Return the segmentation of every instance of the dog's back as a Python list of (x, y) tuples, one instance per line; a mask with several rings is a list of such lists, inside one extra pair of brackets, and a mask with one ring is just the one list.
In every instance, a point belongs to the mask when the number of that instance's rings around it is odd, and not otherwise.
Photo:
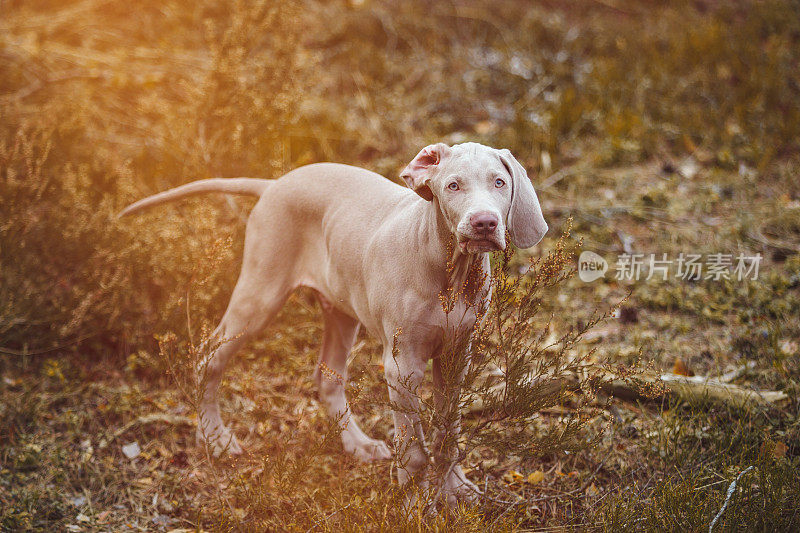
[[(248, 223), (244, 262), (251, 261), (255, 272), (281, 271), (292, 277), (283, 283), (291, 287), (304, 286), (314, 288), (348, 314), (359, 318), (371, 315), (367, 287), (376, 275), (389, 290), (390, 285), (384, 278), (393, 274), (381, 265), (381, 256), (390, 249), (396, 261), (415, 247), (412, 237), (403, 233), (415, 231), (410, 214), (426, 203), (410, 190), (368, 170), (336, 163), (319, 163), (299, 168), (274, 181), (253, 209)], [(275, 262), (292, 265), (287, 269), (273, 269)], [(391, 242), (383, 242), (381, 235), (391, 234)], [(374, 324), (364, 323), (370, 330)]]

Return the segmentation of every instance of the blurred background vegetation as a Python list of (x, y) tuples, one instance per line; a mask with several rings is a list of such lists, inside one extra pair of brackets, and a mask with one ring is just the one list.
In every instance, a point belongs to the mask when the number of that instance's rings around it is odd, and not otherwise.
[[(60, 500), (48, 467), (63, 471), (55, 486), (94, 493), (104, 505), (123, 505), (108, 487), (123, 487), (140, 474), (125, 458), (122, 478), (79, 462), (85, 439), (142, 412), (141, 394), (154, 399), (167, 387), (153, 334), (186, 333), (186, 312), (213, 324), (224, 308), (236, 276), (249, 200), (205, 197), (117, 223), (114, 214), (135, 199), (198, 178), (244, 176), (275, 178), (298, 165), (325, 160), (365, 166), (392, 178), (426, 143), (476, 141), (510, 149), (529, 169), (554, 232), (533, 254), (546, 252), (569, 214), (577, 219), (573, 235), (594, 251), (617, 254), (632, 244), (640, 252), (763, 253), (762, 278), (751, 283), (675, 282), (569, 284), (547, 304), (557, 316), (555, 329), (581, 323), (594, 307), (632, 292), (625, 321), (599, 332), (600, 349), (630, 363), (640, 351), (663, 370), (678, 360), (700, 374), (722, 373), (727, 366), (756, 361), (744, 384), (788, 391), (793, 399), (783, 413), (744, 419), (740, 412), (702, 412), (667, 435), (663, 412), (626, 419), (627, 437), (644, 469), (596, 462), (590, 453), (571, 465), (577, 471), (597, 469), (597, 485), (575, 482), (583, 501), (499, 515), (531, 525), (590, 523), (632, 527), (631, 516), (649, 516), (648, 524), (694, 529), (706, 524), (724, 498), (719, 481), (778, 442), (789, 450), (772, 479), (797, 479), (798, 409), (797, 323), (800, 275), (800, 4), (796, 0), (482, 1), (160, 1), (87, 0), (70, 2), (4, 0), (0, 6), (0, 371), (4, 376), (0, 422), (2, 527), (10, 530), (75, 522), (73, 509)], [(312, 365), (319, 335), (315, 312), (299, 297), (253, 351), (269, 355), (253, 376), (282, 372), (301, 380)], [(765, 523), (796, 525), (798, 518), (780, 506), (792, 493), (781, 484)], [(145, 392), (89, 392), (74, 385), (104, 379), (150, 388)], [(192, 518), (205, 501), (189, 501), (157, 515)], [(232, 239), (213, 268), (199, 273), (219, 237)], [(725, 524), (758, 516), (753, 495)], [(514, 458), (500, 458), (486, 471), (499, 480)], [(245, 411), (253, 425), (275, 415), (267, 407)], [(192, 439), (172, 436), (167, 463)], [(674, 457), (687, 447), (697, 452), (678, 473)], [(255, 386), (234, 398), (276, 396)], [(142, 514), (125, 501), (120, 521)], [(686, 513), (677, 503), (689, 495), (699, 502)], [(311, 387), (300, 385), (303, 402), (314, 402)], [(347, 489), (361, 494), (370, 474)], [(315, 503), (319, 518), (337, 507)], [(546, 456), (541, 464), (562, 465), (562, 457)], [(644, 447), (642, 434), (659, 444)], [(104, 402), (117, 410), (97, 412)]]
[[(119, 226), (111, 215), (133, 199), (197, 178), (244, 175), (273, 178), (301, 164), (324, 160), (362, 164), (392, 177), (419, 146), (434, 139), (480, 141), (512, 149), (540, 179), (577, 160), (598, 167), (694, 154), (717, 168), (772, 170), (775, 161), (796, 154), (800, 128), (800, 90), (796, 50), (800, 25), (791, 2), (688, 2), (583, 3), (579, 8), (555, 2), (536, 5), (513, 2), (490, 7), (478, 2), (357, 3), (141, 3), (136, 8), (114, 1), (4, 3), (2, 75), (3, 310), (0, 325), (6, 347), (36, 351), (71, 341), (110, 343), (124, 352), (163, 322), (166, 308), (216, 227), (235, 233), (244, 210), (217, 200), (205, 200), (195, 209), (179, 208)], [(225, 301), (236, 268), (227, 268), (210, 303)]]

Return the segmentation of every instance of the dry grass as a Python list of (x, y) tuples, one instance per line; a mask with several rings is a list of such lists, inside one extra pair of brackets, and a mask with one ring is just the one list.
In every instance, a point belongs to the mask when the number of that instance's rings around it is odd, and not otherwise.
[[(614, 400), (614, 421), (604, 433), (609, 411), (598, 411), (568, 443), (546, 449), (520, 444), (505, 454), (483, 446), (466, 455), (467, 474), (493, 497), (471, 511), (401, 524), (427, 530), (553, 528), (619, 530), (705, 530), (722, 505), (729, 482), (749, 466), (715, 530), (794, 530), (797, 526), (800, 365), (798, 361), (800, 250), (800, 89), (796, 75), (800, 53), (800, 21), (793, 1), (566, 2), (522, 3), (261, 2), (143, 2), (89, 0), (67, 4), (45, 1), (4, 3), (0, 28), (0, 454), (0, 530), (167, 530), (173, 528), (339, 530), (400, 528), (389, 464), (361, 466), (342, 454), (334, 433), (320, 411), (310, 379), (321, 334), (319, 314), (303, 293), (295, 295), (275, 323), (237, 359), (223, 385), (224, 411), (251, 454), (233, 463), (210, 461), (194, 444), (190, 410), (168, 376), (154, 335), (174, 334), (180, 350), (188, 343), (187, 306), (194, 336), (220, 316), (235, 278), (248, 202), (214, 197), (183, 203), (119, 224), (112, 215), (135, 198), (193, 179), (216, 176), (274, 177), (298, 165), (323, 159), (363, 165), (393, 177), (422, 144), (436, 140), (475, 140), (510, 148), (531, 171), (553, 232), (532, 254), (536, 259), (551, 250), (570, 215), (574, 241), (611, 259), (629, 242), (641, 253), (762, 253), (760, 279), (748, 283), (703, 281), (564, 281), (537, 302), (539, 317), (553, 316), (549, 332), (555, 338), (585, 327), (592, 314), (629, 295), (622, 317), (594, 327), (569, 353), (631, 364), (643, 357), (663, 371), (679, 360), (697, 374), (716, 375), (751, 360), (756, 365), (736, 381), (741, 386), (786, 391), (791, 400), (769, 411)], [(362, 393), (354, 408), (370, 435), (389, 437), (389, 419), (375, 341), (363, 336), (356, 345), (353, 375)], [(577, 395), (542, 411), (524, 428), (531, 444), (565, 427), (585, 397)], [(121, 446), (136, 441), (143, 453), (131, 461)], [(593, 446), (578, 446), (578, 435), (599, 437)]]

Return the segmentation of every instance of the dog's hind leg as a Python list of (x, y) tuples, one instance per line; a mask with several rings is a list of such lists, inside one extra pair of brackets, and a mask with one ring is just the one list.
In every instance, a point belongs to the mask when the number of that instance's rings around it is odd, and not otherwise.
[(325, 404), (330, 416), (336, 418), (342, 429), (341, 437), (345, 451), (352, 454), (361, 461), (368, 462), (390, 458), (391, 454), (387, 445), (382, 441), (370, 438), (362, 431), (355, 421), (345, 395), (345, 388), (347, 377), (347, 358), (356, 338), (359, 326), (358, 321), (336, 309), (333, 305), (320, 295), (319, 297), (324, 321), (324, 333), (318, 368), (314, 371), (321, 399)]
[(218, 345), (212, 348), (208, 358), (202, 361), (197, 369), (198, 381), (203, 390), (198, 408), (197, 440), (208, 444), (214, 456), (218, 456), (224, 453), (238, 454), (242, 451), (234, 435), (224, 424), (221, 418), (218, 400), (218, 388), (229, 359), (255, 334), (259, 332), (279, 311), (291, 291), (291, 287), (274, 279), (270, 281), (251, 278), (252, 269), (243, 268), (227, 309), (210, 342)]

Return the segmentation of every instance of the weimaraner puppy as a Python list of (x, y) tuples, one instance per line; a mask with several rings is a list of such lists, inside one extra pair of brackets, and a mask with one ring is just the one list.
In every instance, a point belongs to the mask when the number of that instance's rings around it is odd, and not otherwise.
[[(325, 325), (319, 364), (342, 377), (328, 380), (316, 372), (320, 395), (329, 412), (341, 422), (343, 448), (363, 461), (387, 459), (392, 455), (386, 443), (368, 437), (354, 421), (345, 396), (346, 362), (361, 323), (382, 342), (384, 367), (394, 418), (399, 484), (413, 480), (423, 486), (429, 464), (418, 416), (420, 401), (415, 391), (423, 379), (427, 361), (432, 358), (434, 381), (443, 380), (436, 354), (445, 338), (473, 328), (476, 318), (474, 302), (457, 301), (453, 316), (465, 316), (454, 332), (438, 296), (449, 287), (460, 286), (471, 267), (485, 272), (480, 298), (489, 299), (489, 252), (506, 249), (506, 232), (518, 248), (535, 246), (548, 230), (534, 188), (525, 170), (508, 150), (497, 150), (474, 142), (451, 146), (441, 143), (424, 147), (400, 174), (409, 188), (404, 188), (371, 171), (343, 164), (321, 163), (301, 167), (276, 180), (242, 178), (201, 180), (143, 199), (124, 209), (121, 216), (168, 201), (199, 193), (214, 192), (260, 196), (247, 222), (242, 270), (225, 313), (214, 336), (225, 341), (209, 355), (197, 435), (217, 452), (239, 453), (241, 448), (221, 419), (217, 393), (222, 374), (231, 356), (274, 317), (294, 289), (303, 286), (317, 291)], [(447, 501), (473, 497), (478, 491), (457, 465), (448, 470), (441, 486)], [(457, 458), (457, 450), (434, 447), (440, 455)]]

